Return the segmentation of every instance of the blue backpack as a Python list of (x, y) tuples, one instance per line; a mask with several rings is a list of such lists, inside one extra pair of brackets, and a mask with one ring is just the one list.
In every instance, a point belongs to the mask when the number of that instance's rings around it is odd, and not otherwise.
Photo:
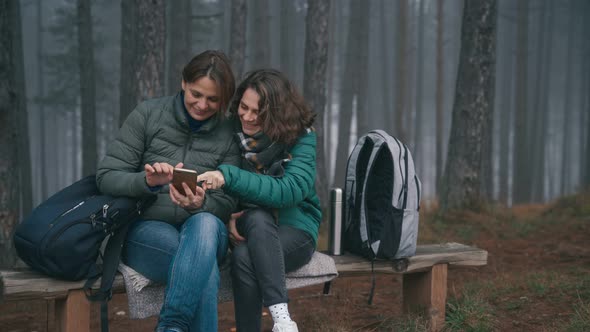
[[(106, 310), (106, 302), (110, 299), (112, 286), (119, 262), (122, 248), (129, 225), (139, 218), (140, 214), (156, 200), (156, 194), (140, 198), (118, 197), (101, 194), (96, 185), (96, 179), (93, 175), (84, 178), (58, 192), (35, 208), (30, 215), (17, 226), (14, 236), (14, 242), (18, 256), (33, 269), (55, 278), (74, 281), (88, 279), (84, 287), (89, 301), (102, 301)], [(91, 292), (92, 286), (99, 277), (102, 277), (100, 291)], [(106, 240), (106, 246), (100, 263), (101, 247)], [(108, 321), (103, 320), (102, 327), (108, 329)]]

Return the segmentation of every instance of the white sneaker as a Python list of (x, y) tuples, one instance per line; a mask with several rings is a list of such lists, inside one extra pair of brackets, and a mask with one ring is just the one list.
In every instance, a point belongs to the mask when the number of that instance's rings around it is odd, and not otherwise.
[(291, 322), (285, 322), (275, 323), (273, 327), (272, 332), (298, 332), (298, 329), (297, 324), (293, 321), (289, 321)]

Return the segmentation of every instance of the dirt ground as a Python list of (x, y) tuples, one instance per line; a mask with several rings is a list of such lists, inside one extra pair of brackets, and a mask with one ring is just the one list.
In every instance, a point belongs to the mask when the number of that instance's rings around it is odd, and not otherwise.
[[(588, 311), (590, 300), (590, 195), (578, 195), (551, 204), (519, 206), (511, 209), (493, 207), (482, 213), (464, 212), (443, 216), (427, 211), (422, 214), (419, 243), (456, 242), (474, 245), (487, 250), (489, 254), (487, 267), (449, 269), (447, 316), (446, 330), (452, 331), (582, 331), (590, 327)], [(322, 295), (322, 285), (291, 291), (289, 308), (301, 331), (399, 331), (401, 321), (406, 331), (421, 331), (420, 317), (407, 317), (401, 313), (401, 275), (377, 275), (376, 292), (373, 305), (366, 304), (371, 282), (371, 276), (339, 277), (333, 281), (331, 295)], [(39, 301), (6, 305), (0, 303), (0, 331), (46, 331), (44, 304)], [(125, 295), (118, 295), (110, 302), (111, 332), (152, 331), (157, 319), (128, 320)], [(231, 331), (234, 326), (232, 302), (219, 304), (219, 331)], [(264, 332), (272, 329), (270, 316), (263, 313)], [(95, 320), (95, 331), (99, 330)]]

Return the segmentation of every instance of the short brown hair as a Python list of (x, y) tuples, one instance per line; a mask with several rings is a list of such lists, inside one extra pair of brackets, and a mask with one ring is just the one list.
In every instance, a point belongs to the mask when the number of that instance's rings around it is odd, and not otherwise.
[(305, 129), (311, 127), (315, 119), (315, 115), (290, 81), (279, 71), (272, 69), (259, 69), (246, 74), (245, 78), (238, 87), (230, 106), (230, 113), (237, 117), (238, 110), (243, 94), (248, 88), (252, 88), (260, 96), (259, 105), (258, 119), (263, 131), (271, 140), (290, 145), (295, 143), (298, 137), (303, 133)]
[(182, 77), (185, 82), (192, 83), (205, 76), (216, 82), (219, 87), (221, 92), (220, 101), (222, 113), (225, 113), (226, 108), (227, 108), (235, 90), (235, 78), (228, 58), (223, 52), (214, 50), (207, 50), (193, 57), (189, 63), (184, 68), (182, 72)]

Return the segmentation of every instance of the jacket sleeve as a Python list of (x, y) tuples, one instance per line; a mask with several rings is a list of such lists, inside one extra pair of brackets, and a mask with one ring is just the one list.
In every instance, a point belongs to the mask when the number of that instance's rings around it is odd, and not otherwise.
[(115, 140), (111, 142), (108, 146), (106, 154), (98, 166), (97, 173), (97, 185), (100, 191), (104, 193), (119, 196), (124, 196), (137, 197), (156, 193), (150, 190), (145, 180), (145, 172), (141, 164), (146, 146), (147, 130), (147, 107), (145, 103), (142, 103), (130, 114), (123, 124)]
[(234, 166), (222, 165), (219, 168), (225, 179), (224, 191), (244, 201), (272, 208), (281, 208), (295, 206), (306, 198), (314, 188), (316, 169), (316, 134), (312, 132), (300, 138), (296, 144), (290, 151), (292, 159), (285, 166), (285, 174), (281, 177), (276, 177), (249, 172)]
[[(203, 211), (211, 212), (225, 222), (229, 221), (231, 213), (235, 210), (237, 203), (237, 199), (231, 196), (223, 190), (220, 189), (216, 190), (207, 190), (203, 206), (199, 209), (189, 211), (189, 213), (194, 214)], [(238, 146), (231, 140), (228, 151), (225, 155), (221, 163), (233, 167), (240, 165), (241, 156), (240, 155)]]

